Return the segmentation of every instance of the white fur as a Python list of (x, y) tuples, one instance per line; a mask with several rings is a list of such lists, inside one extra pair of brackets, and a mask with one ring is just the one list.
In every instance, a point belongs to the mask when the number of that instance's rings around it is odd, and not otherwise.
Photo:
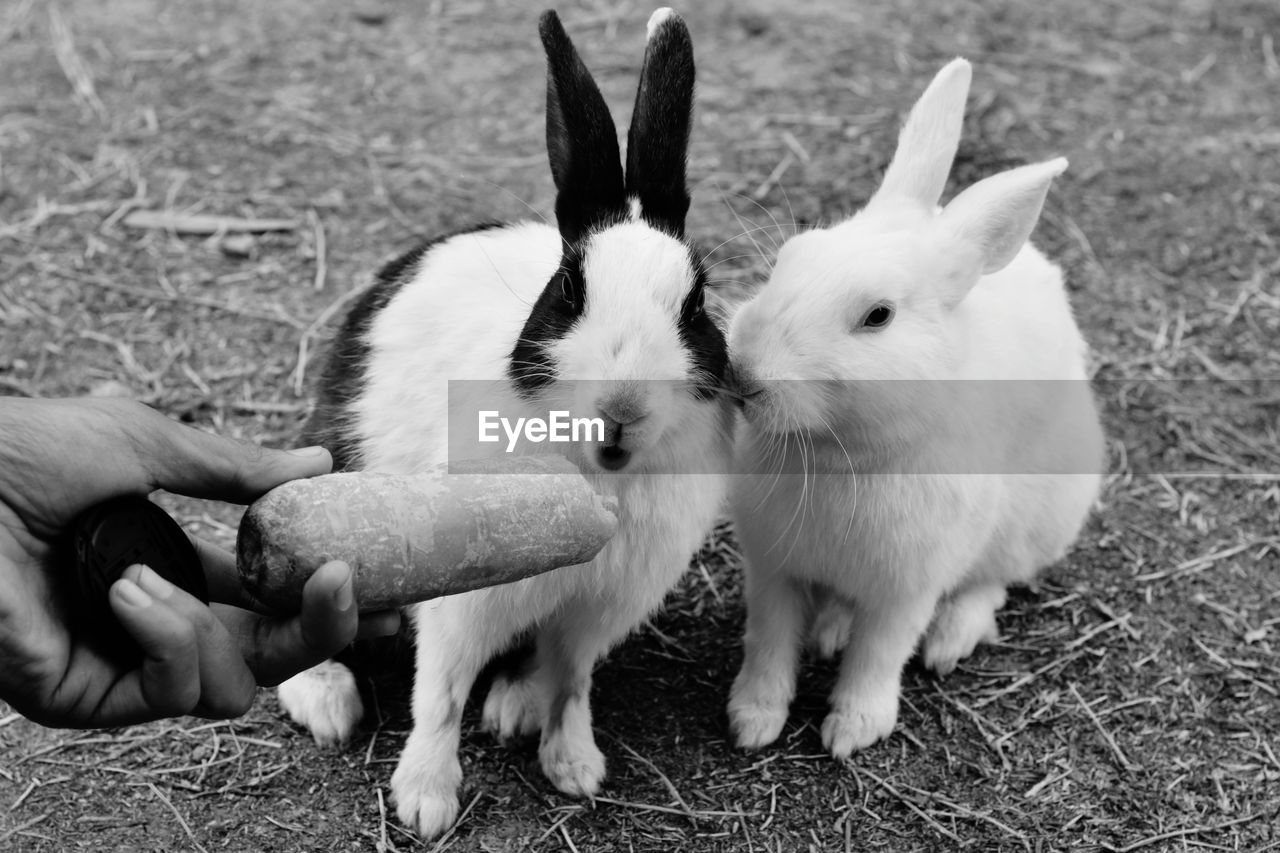
[[(674, 321), (693, 280), (685, 245), (641, 223), (626, 222), (591, 235), (582, 261), (587, 294), (583, 318), (551, 350), (561, 378), (544, 396), (578, 415), (612, 417), (619, 397), (642, 421), (625, 441), (634, 456), (628, 468), (616, 474), (595, 470), (591, 455), (578, 445), (542, 445), (578, 461), (601, 492), (619, 497), (620, 531), (593, 562), (503, 586), (435, 600), (411, 608), (417, 648), (413, 708), (414, 724), (391, 782), (399, 818), (428, 838), (440, 834), (456, 820), (461, 769), (457, 758), (461, 709), (479, 669), (529, 627), (537, 630), (536, 667), (520, 682), (498, 679), (484, 709), (484, 724), (503, 737), (542, 729), (541, 764), (548, 778), (566, 794), (594, 795), (605, 775), (604, 758), (594, 744), (588, 700), (591, 670), (596, 661), (658, 606), (711, 526), (721, 506), (729, 461), (732, 419), (724, 404), (697, 403), (681, 383), (691, 370)], [(364, 470), (411, 473), (459, 456), (449, 456), (448, 411), (474, 411), (481, 396), (488, 407), (515, 413), (527, 406), (517, 398), (506, 376), (509, 355), (534, 302), (558, 266), (562, 242), (555, 227), (523, 223), (454, 238), (428, 252), (411, 280), (380, 313), (371, 327), (368, 385), (352, 409)], [(447, 380), (476, 380), (450, 390)]]
[(344, 746), (350, 739), (363, 716), (363, 708), (354, 676), (348, 668), (333, 661), (327, 661), (281, 683), (277, 688), (279, 701), (293, 721), (309, 731), (317, 744), (323, 747)]
[(646, 30), (646, 39), (651, 39), (658, 28), (674, 15), (674, 10), (669, 7), (665, 7), (657, 9), (653, 12), (648, 20)]
[[(1038, 569), (1060, 558), (1077, 535), (1099, 486), (1104, 443), (1085, 372), (1086, 346), (1076, 326), (1058, 269), (1027, 242), (1050, 182), (1066, 161), (1026, 167), (980, 182), (939, 212), (938, 198), (958, 140), (969, 71), (959, 60), (942, 71), (912, 112), (884, 186), (863, 212), (828, 229), (800, 234), (783, 246), (769, 284), (733, 318), (728, 345), (748, 398), (732, 503), (746, 562), (747, 619), (744, 662), (732, 690), (728, 714), (739, 745), (753, 749), (777, 739), (794, 693), (800, 643), (809, 620), (819, 653), (844, 652), (821, 737), (828, 751), (841, 758), (888, 735), (896, 724), (901, 670), (922, 638), (924, 663), (942, 674), (996, 634), (995, 611), (1004, 604), (1006, 584), (1029, 581)], [(881, 331), (854, 330), (870, 308), (881, 302), (897, 306), (895, 320)], [(1058, 379), (1074, 382), (974, 382)]]
[(965, 103), (972, 75), (970, 63), (957, 57), (939, 71), (914, 106), (900, 134), (897, 154), (886, 171), (880, 191), (880, 198), (895, 198), (930, 207), (936, 203), (943, 190), (958, 147), (965, 109)]

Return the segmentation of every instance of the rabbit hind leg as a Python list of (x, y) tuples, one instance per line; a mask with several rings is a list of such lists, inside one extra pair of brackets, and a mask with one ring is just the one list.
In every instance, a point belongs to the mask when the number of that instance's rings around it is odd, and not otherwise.
[(544, 668), (541, 664), (534, 643), (529, 642), (510, 652), (496, 669), (483, 707), (482, 728), (504, 741), (537, 733), (544, 723), (550, 697)]
[(809, 643), (820, 660), (834, 660), (848, 644), (852, 629), (853, 609), (847, 600), (824, 588), (814, 590), (814, 615), (809, 633)]
[(1005, 585), (1000, 582), (987, 582), (971, 585), (953, 593), (941, 601), (930, 626), (923, 645), (922, 656), (925, 666), (940, 675), (945, 675), (953, 671), (959, 661), (970, 656), (981, 642), (995, 642), (998, 636), (996, 613), (1005, 603), (1007, 595)]
[(279, 703), (293, 721), (307, 729), (317, 744), (323, 747), (340, 747), (349, 742), (355, 733), (364, 713), (363, 705), (354, 676), (349, 668), (336, 661), (330, 660), (303, 671), (281, 683), (276, 690)]

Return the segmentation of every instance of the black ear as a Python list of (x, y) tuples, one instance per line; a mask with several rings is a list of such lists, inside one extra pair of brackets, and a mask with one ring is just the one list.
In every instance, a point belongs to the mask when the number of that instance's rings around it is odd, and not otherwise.
[(548, 10), (540, 17), (539, 30), (548, 61), (546, 135), (551, 169), (557, 190), (556, 215), (562, 237), (573, 243), (592, 226), (625, 216), (626, 202), (616, 129), (602, 95), (579, 56), (554, 11)]
[(645, 56), (628, 138), (626, 177), (626, 195), (639, 199), (642, 217), (651, 224), (678, 237), (682, 237), (690, 198), (686, 185), (686, 158), (690, 133), (695, 70), (691, 40), (685, 22), (669, 8), (657, 10), (650, 18)]

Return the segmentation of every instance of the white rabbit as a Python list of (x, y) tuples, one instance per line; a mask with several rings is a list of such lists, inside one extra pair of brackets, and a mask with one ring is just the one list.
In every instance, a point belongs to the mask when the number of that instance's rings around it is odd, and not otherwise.
[(1067, 167), (1064, 159), (1018, 168), (981, 180), (940, 209), (938, 205), (959, 141), (970, 76), (970, 64), (958, 58), (939, 72), (906, 121), (881, 187), (863, 210), (837, 225), (796, 235), (782, 246), (768, 284), (732, 318), (728, 344), (745, 405), (730, 499), (746, 563), (745, 658), (727, 705), (737, 745), (757, 749), (778, 738), (794, 694), (799, 651), (808, 619), (820, 653), (844, 652), (822, 733), (824, 747), (839, 758), (889, 735), (897, 720), (901, 672), (922, 637), (924, 665), (944, 674), (996, 632), (995, 612), (1005, 603), (1007, 584), (1030, 581), (1038, 569), (1060, 558), (1078, 533), (1100, 485), (1104, 443), (1085, 368), (1086, 347), (1071, 313), (1060, 271), (1028, 242), (1052, 179)]
[[(456, 821), (461, 770), (457, 755), (463, 706), (477, 674), (489, 660), (531, 634), (536, 647), (520, 670), (496, 678), (484, 707), (483, 724), (502, 738), (541, 730), (540, 763), (554, 786), (576, 797), (594, 795), (605, 775), (605, 760), (594, 741), (588, 702), (593, 664), (660, 604), (721, 512), (732, 450), (733, 408), (721, 390), (728, 361), (723, 333), (702, 308), (707, 279), (699, 255), (683, 237), (688, 198), (685, 170), (694, 81), (692, 46), (684, 21), (667, 8), (650, 17), (645, 57), (629, 135), (625, 176), (609, 109), (553, 11), (543, 14), (539, 28), (548, 59), (547, 142), (556, 191), (556, 224), (496, 224), (444, 237), (389, 264), (347, 319), (322, 382), (320, 401), (305, 433), (334, 450), (340, 468), (410, 473), (460, 455), (504, 452), (504, 445), (458, 442), (479, 405), (513, 417), (556, 409), (605, 420), (605, 442), (540, 445), (574, 460), (600, 491), (619, 499), (620, 531), (594, 561), (508, 585), (430, 601), (412, 608), (416, 655), (412, 729), (390, 783), (400, 820), (430, 838)], [(331, 661), (280, 686), (281, 704), (322, 743), (343, 742), (353, 734), (362, 709), (350, 671)]]

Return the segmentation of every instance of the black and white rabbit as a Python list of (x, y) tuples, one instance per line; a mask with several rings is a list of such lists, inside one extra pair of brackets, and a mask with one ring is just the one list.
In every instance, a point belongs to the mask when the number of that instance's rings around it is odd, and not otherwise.
[[(556, 409), (605, 420), (607, 440), (542, 446), (572, 458), (601, 492), (619, 499), (620, 531), (594, 561), (512, 584), (419, 604), (410, 609), (417, 650), (412, 729), (390, 784), (399, 818), (428, 838), (443, 832), (456, 820), (461, 769), (457, 756), (462, 708), (476, 675), (489, 660), (531, 631), (537, 647), (529, 666), (494, 681), (483, 710), (483, 725), (502, 738), (541, 730), (540, 763), (555, 787), (574, 796), (593, 796), (605, 775), (605, 761), (594, 741), (588, 701), (593, 664), (660, 604), (721, 511), (732, 447), (733, 410), (720, 390), (728, 363), (723, 333), (703, 309), (707, 279), (699, 254), (684, 238), (689, 197), (685, 177), (694, 83), (693, 49), (686, 26), (669, 8), (652, 14), (623, 170), (614, 124), (604, 100), (554, 12), (543, 13), (539, 29), (548, 60), (547, 145), (554, 182), (556, 226), (535, 222), (489, 225), (442, 238), (389, 264), (347, 319), (326, 374), (308, 436), (334, 449), (340, 468), (410, 473), (447, 460), (450, 413), (475, 408), (469, 389), (482, 389), (489, 407), (514, 415)], [(343, 742), (353, 734), (362, 710), (350, 671), (331, 661), (280, 686), (281, 705), (321, 742)]]
[(727, 708), (738, 745), (754, 749), (776, 740), (786, 720), (807, 620), (821, 653), (843, 652), (821, 738), (832, 754), (841, 758), (890, 734), (897, 720), (901, 671), (919, 643), (925, 665), (943, 674), (996, 634), (995, 612), (1004, 604), (1007, 584), (1030, 581), (1038, 570), (1061, 557), (1075, 538), (1098, 491), (1105, 446), (1086, 372), (1087, 347), (1077, 327), (1059, 269), (1028, 242), (1051, 182), (1067, 165), (1063, 158), (1013, 169), (982, 180), (938, 206), (958, 146), (971, 71), (959, 58), (940, 71), (910, 113), (881, 186), (863, 211), (828, 228), (803, 232), (783, 244), (769, 282), (733, 317), (728, 340), (745, 405), (731, 502), (744, 552), (747, 611), (744, 660)]

